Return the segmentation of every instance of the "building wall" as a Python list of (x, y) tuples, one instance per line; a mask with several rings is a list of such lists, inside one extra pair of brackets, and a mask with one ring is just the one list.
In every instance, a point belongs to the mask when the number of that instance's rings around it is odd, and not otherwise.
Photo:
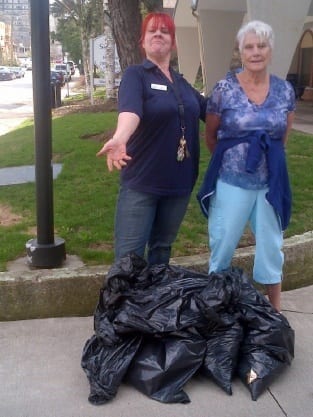
[(303, 32), (303, 27), (311, 4), (311, 0), (277, 0), (273, 1), (263, 0), (247, 0), (249, 18), (264, 20), (273, 27), (275, 35), (275, 42), (271, 69), (274, 73), (283, 78), (287, 76), (295, 50)]
[(202, 64), (204, 79), (206, 79), (204, 88), (207, 93), (213, 86), (216, 81), (223, 77), (229, 69), (235, 45), (235, 35), (243, 20), (244, 16), (244, 12), (240, 11), (232, 11), (225, 12), (221, 10), (203, 10), (199, 17), (199, 21), (201, 29), (202, 51), (203, 55)]
[[(61, 43), (58, 41), (54, 41), (53, 43), (50, 39), (50, 58), (52, 63), (58, 62), (62, 62), (64, 57), (63, 56), (63, 51)], [(50, 14), (49, 19), (50, 32), (55, 32), (57, 27), (57, 20), (58, 19), (51, 15)]]
[(13, 62), (15, 58), (14, 51), (12, 48), (12, 40), (11, 25), (8, 24), (0, 21), (0, 49), (1, 47), (0, 54), (0, 65), (6, 65), (9, 63)]
[[(208, 93), (218, 79), (222, 78), (228, 70), (232, 55), (230, 50), (234, 47), (235, 36), (244, 19), (257, 19), (267, 21), (273, 28), (276, 37), (271, 68), (272, 72), (282, 77), (286, 77), (291, 66), (297, 66), (294, 55), (299, 41), (303, 32), (303, 28), (309, 13), (313, 12), (313, 1), (308, 0), (199, 0), (195, 2), (184, 0), (178, 0), (176, 5), (175, 16), (179, 49), (178, 56), (180, 71), (191, 76), (187, 79), (192, 83), (194, 82), (193, 74), (197, 73), (200, 62), (202, 63), (205, 86), (205, 92)], [(183, 31), (184, 27), (189, 27), (189, 37), (191, 32), (198, 33), (200, 56), (189, 61), (184, 57), (194, 53), (190, 48)], [(198, 7), (191, 9), (192, 3)]]
[(29, 0), (0, 0), (0, 11), (5, 11), (5, 12), (9, 11), (9, 12), (13, 11), (17, 11), (19, 12), (24, 10), (28, 11), (29, 9)]
[(20, 46), (24, 50), (30, 50), (31, 45), (30, 30), (30, 7), (29, 0), (0, 0), (0, 20), (4, 21), (12, 26), (12, 38), (15, 45), (15, 51), (19, 52)]
[(0, 48), (3, 48), (5, 43), (5, 23), (1, 21), (0, 22)]
[(4, 62), (5, 46), (5, 23), (1, 21), (0, 22), (0, 65), (2, 65), (5, 61)]

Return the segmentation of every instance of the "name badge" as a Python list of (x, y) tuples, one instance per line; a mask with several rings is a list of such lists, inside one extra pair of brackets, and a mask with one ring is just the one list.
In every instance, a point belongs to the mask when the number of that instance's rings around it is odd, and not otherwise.
[(166, 91), (167, 91), (167, 87), (166, 85), (156, 84), (152, 83), (151, 85), (151, 89)]

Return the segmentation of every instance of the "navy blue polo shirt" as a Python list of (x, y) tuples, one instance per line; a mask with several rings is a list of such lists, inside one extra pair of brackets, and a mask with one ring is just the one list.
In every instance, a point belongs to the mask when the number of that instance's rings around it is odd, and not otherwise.
[(199, 153), (199, 119), (205, 120), (206, 99), (197, 91), (179, 74), (171, 69), (172, 77), (175, 81), (184, 105), (185, 121), (185, 137), (190, 155), (181, 162), (177, 162), (177, 151), (182, 132), (177, 99), (171, 83), (156, 65), (149, 60), (145, 60), (142, 65), (135, 65), (128, 67), (124, 73), (119, 89), (118, 102), (118, 112), (131, 112), (137, 114), (140, 119), (140, 124), (127, 143), (127, 153), (133, 158), (121, 172), (121, 183), (135, 190), (165, 196), (181, 196), (188, 195), (192, 190), (198, 175)]

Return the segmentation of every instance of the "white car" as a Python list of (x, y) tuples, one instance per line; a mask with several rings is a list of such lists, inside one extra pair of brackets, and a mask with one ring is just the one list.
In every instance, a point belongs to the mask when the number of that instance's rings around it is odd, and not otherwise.
[(64, 78), (66, 82), (72, 81), (71, 80), (71, 73), (69, 68), (70, 67), (66, 65), (68, 64), (55, 64), (54, 70), (60, 72), (62, 72), (64, 74)]
[(73, 61), (67, 61), (67, 64), (70, 68), (71, 75), (74, 75), (75, 73), (75, 65)]
[(21, 67), (10, 67), (10, 68), (15, 74), (16, 78), (23, 78), (25, 75), (25, 70)]

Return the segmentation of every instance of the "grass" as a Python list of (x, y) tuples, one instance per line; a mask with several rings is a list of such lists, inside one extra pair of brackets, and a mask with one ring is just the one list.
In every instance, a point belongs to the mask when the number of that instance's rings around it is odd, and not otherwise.
[[(67, 254), (76, 254), (88, 265), (109, 264), (113, 262), (113, 234), (115, 203), (118, 187), (118, 172), (108, 173), (104, 159), (96, 158), (95, 154), (101, 147), (100, 135), (115, 128), (117, 116), (115, 112), (106, 113), (78, 113), (56, 118), (52, 121), (53, 131), (53, 163), (62, 163), (62, 170), (53, 186), (55, 235), (65, 239)], [(8, 206), (14, 214), (21, 216), (20, 221), (8, 226), (0, 225), (0, 270), (5, 271), (7, 262), (26, 255), (25, 246), (27, 240), (36, 237), (36, 194), (35, 183), (2, 186), (0, 193), (0, 206)], [(313, 136), (292, 132), (288, 146), (288, 163), (294, 198), (292, 221), (285, 235), (287, 237), (313, 229), (313, 207), (312, 203), (313, 185), (312, 177), (313, 155)], [(208, 153), (202, 142), (201, 147), (200, 174), (192, 199), (172, 252), (172, 256), (182, 256), (207, 252), (207, 227), (206, 220), (201, 213), (195, 197), (208, 163)], [(34, 164), (35, 156), (33, 125), (29, 122), (23, 124), (20, 128), (0, 137), (0, 168), (14, 166)], [(240, 245), (245, 245), (245, 236)]]

